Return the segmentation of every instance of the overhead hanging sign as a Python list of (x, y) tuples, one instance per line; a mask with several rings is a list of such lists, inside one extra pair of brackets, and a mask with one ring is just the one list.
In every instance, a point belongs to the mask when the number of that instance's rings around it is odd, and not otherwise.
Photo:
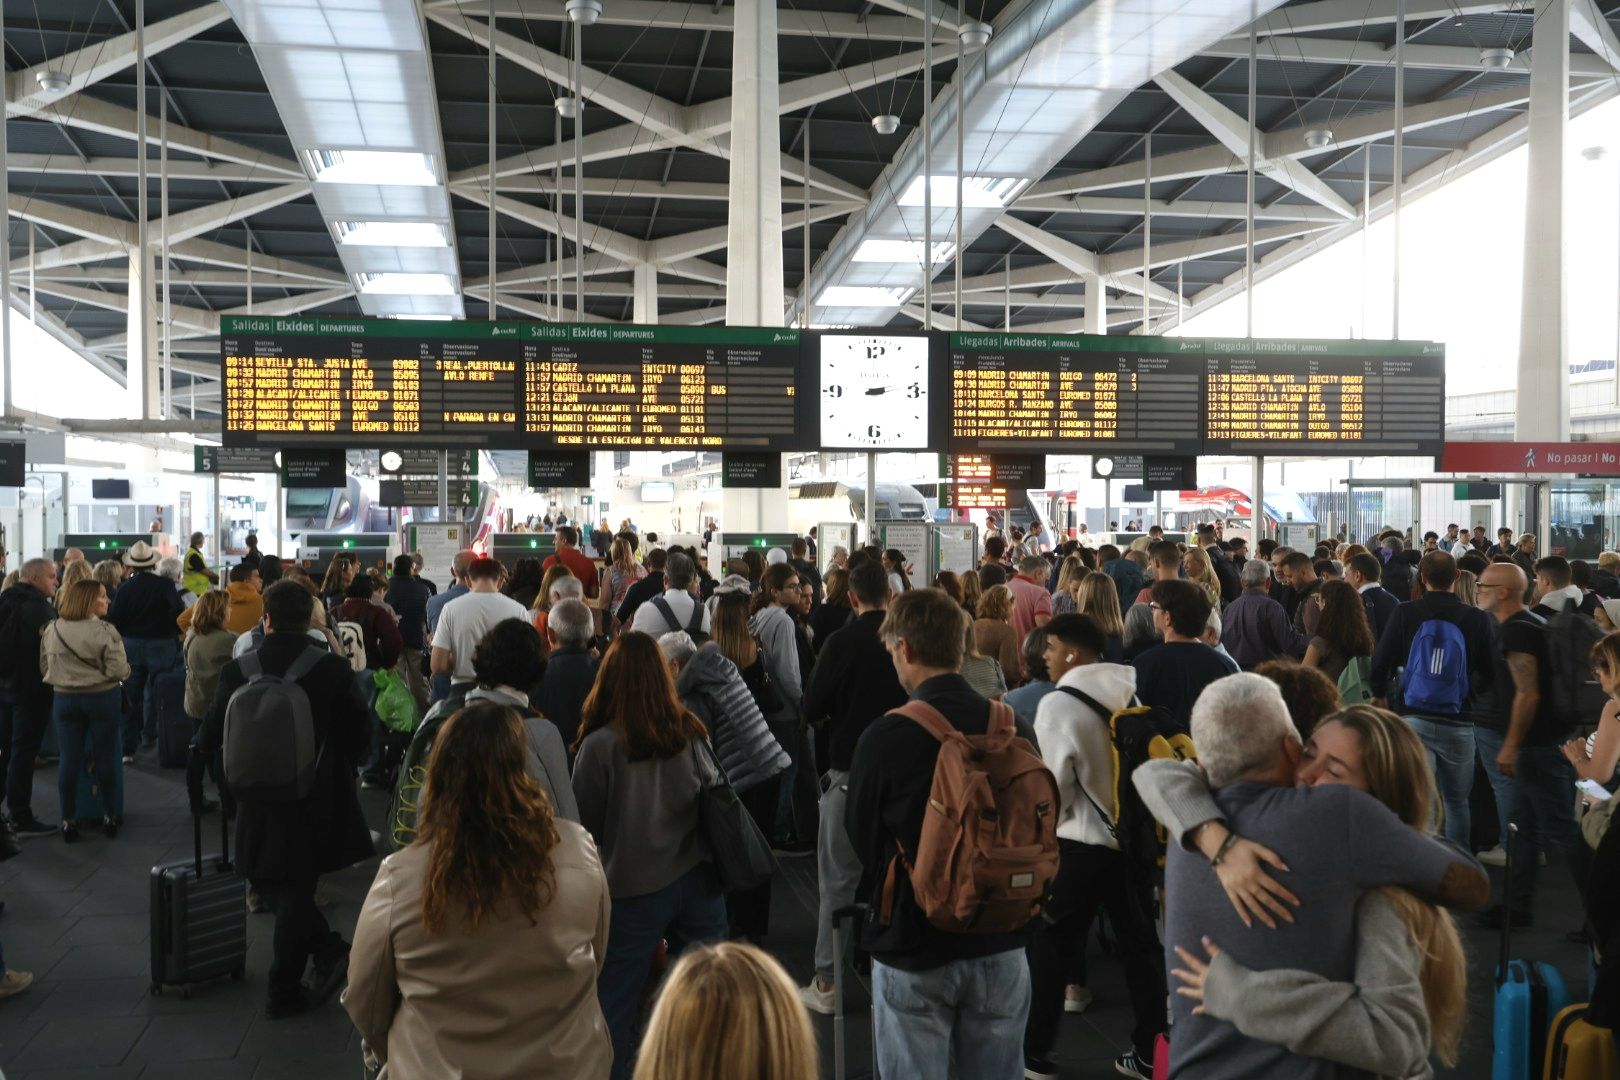
[(1045, 455), (1012, 455), (952, 454), (950, 458), (949, 504), (959, 510), (999, 510), (1024, 503), (1027, 491), (1045, 487)]
[[(425, 477), (404, 479), (379, 479), (379, 505), (386, 507), (436, 507), (440, 505), (438, 479)], [(476, 497), (478, 481), (466, 478), (452, 478), (447, 480), (447, 498), (449, 507), (469, 507)]]
[(531, 488), (540, 489), (589, 487), (591, 483), (591, 452), (586, 450), (557, 450), (553, 451), (530, 451), (528, 455), (528, 483)]
[(0, 442), (0, 487), (23, 487), (26, 479), (26, 466), (25, 461), (27, 450), (26, 442), (22, 440)]
[(1603, 476), (1620, 476), (1620, 445), (1612, 443), (1575, 442), (1489, 442), (1451, 441), (1445, 443), (1439, 471), (1481, 474), (1551, 474)]
[(722, 487), (730, 489), (764, 488), (779, 488), (782, 484), (782, 455), (778, 453), (749, 453), (729, 452), (723, 454), (721, 463)]
[(1179, 491), (1196, 487), (1197, 467), (1197, 458), (1193, 456), (1159, 457), (1144, 456), (1142, 466), (1142, 486), (1148, 491)]
[(427, 476), (438, 477), (442, 453), (446, 459), (448, 477), (476, 477), (478, 473), (478, 451), (471, 449), (443, 450), (418, 448), (384, 449), (379, 456), (380, 470), (383, 476)]
[(194, 472), (200, 474), (234, 473), (255, 474), (274, 474), (277, 470), (277, 450), (272, 447), (232, 447), (197, 445), (194, 449)]
[(345, 486), (347, 478), (345, 452), (341, 450), (289, 450), (282, 451), (280, 468), (281, 482), (284, 488), (318, 488), (332, 489)]

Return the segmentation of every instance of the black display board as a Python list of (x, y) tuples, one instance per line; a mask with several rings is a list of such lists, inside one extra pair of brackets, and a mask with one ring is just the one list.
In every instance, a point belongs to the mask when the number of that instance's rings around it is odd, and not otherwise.
[(1206, 343), (1207, 419), (1203, 448), (1205, 454), (1273, 454), (1438, 456), (1443, 452), (1445, 413), (1445, 346), (1430, 342), (1207, 339)]
[(1023, 505), (1028, 491), (1042, 488), (1046, 485), (1045, 455), (999, 455), (955, 454), (950, 457), (949, 505), (960, 510), (1001, 510), (1013, 505)]
[(232, 447), (197, 445), (194, 449), (194, 473), (209, 474), (232, 472), (273, 474), (277, 471), (276, 456), (277, 452), (274, 447)]
[[(379, 456), (380, 471), (383, 476), (438, 476), (441, 452), (437, 449), (402, 449), (384, 449)], [(478, 476), (478, 451), (470, 449), (456, 449), (446, 451), (448, 476), (473, 477)]]
[(586, 450), (560, 450), (556, 451), (530, 451), (528, 455), (528, 486), (537, 489), (562, 488), (583, 488), (591, 486), (591, 452)]
[(23, 487), (26, 479), (26, 443), (22, 441), (0, 443), (0, 487)]
[(346, 486), (346, 454), (341, 450), (286, 449), (282, 451), (280, 470), (282, 487), (287, 488), (322, 488), (331, 489)]
[(294, 446), (439, 446), (517, 447), (521, 357), (520, 324), (227, 316), (221, 318), (221, 347), (224, 387), (223, 444)]
[(743, 449), (785, 451), (806, 448), (807, 438), (801, 423), (801, 341), (797, 330), (741, 327), (673, 327), (591, 324), (523, 324), (522, 345), (524, 388), (521, 431), (525, 445), (534, 448), (588, 447), (594, 449)]
[(951, 449), (961, 451), (1010, 451), (1037, 446), (1047, 453), (1105, 452), (1114, 456), (1131, 452), (1197, 453), (1200, 439), (1203, 359), (1201, 342), (1186, 349), (1180, 339), (1145, 337), (1073, 336), (960, 332), (949, 335), (951, 375)]
[[(386, 507), (437, 507), (439, 503), (438, 478), (379, 479), (379, 505)], [(448, 502), (451, 507), (466, 507), (472, 505), (478, 484), (476, 480), (464, 478), (452, 478), (447, 480), (447, 490)]]
[(1178, 491), (1196, 488), (1197, 458), (1193, 456), (1160, 457), (1146, 456), (1142, 459), (1142, 486), (1148, 491)]
[(721, 464), (722, 488), (777, 488), (782, 486), (782, 456), (778, 453), (747, 453), (729, 452), (723, 454)]

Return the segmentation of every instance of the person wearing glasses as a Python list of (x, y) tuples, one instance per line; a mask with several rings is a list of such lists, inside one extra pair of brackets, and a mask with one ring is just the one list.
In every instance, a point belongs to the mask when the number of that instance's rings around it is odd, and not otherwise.
[(1187, 730), (1193, 705), (1206, 686), (1230, 673), (1227, 659), (1202, 641), (1213, 607), (1208, 594), (1198, 584), (1182, 579), (1157, 580), (1151, 587), (1150, 608), (1162, 643), (1144, 651), (1133, 660), (1139, 697), (1143, 704), (1163, 707), (1182, 731)]
[(768, 566), (761, 575), (759, 588), (751, 600), (750, 632), (756, 638), (770, 683), (777, 695), (779, 707), (766, 714), (767, 724), (793, 762), (781, 779), (773, 838), (780, 850), (807, 853), (813, 851), (817, 829), (811, 814), (794, 814), (794, 782), (802, 766), (814, 777), (814, 763), (800, 718), (805, 672), (801, 670), (795, 615), (800, 600), (801, 578), (791, 563), (783, 562)]

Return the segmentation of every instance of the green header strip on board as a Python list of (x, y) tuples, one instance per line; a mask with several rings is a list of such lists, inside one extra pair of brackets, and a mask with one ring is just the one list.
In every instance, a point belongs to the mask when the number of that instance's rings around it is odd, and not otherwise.
[(224, 336), (248, 334), (305, 335), (350, 338), (457, 340), (506, 340), (536, 342), (632, 342), (729, 346), (798, 346), (800, 335), (798, 330), (782, 328), (653, 326), (621, 324), (399, 320), (358, 318), (353, 319), (259, 316), (222, 316), (220, 333)]
[(1208, 355), (1369, 356), (1400, 357), (1445, 355), (1444, 345), (1426, 341), (1204, 338), (1108, 335), (1054, 335), (986, 332), (954, 332), (950, 334), (951, 349), (995, 350), (1052, 350), (1170, 355)]

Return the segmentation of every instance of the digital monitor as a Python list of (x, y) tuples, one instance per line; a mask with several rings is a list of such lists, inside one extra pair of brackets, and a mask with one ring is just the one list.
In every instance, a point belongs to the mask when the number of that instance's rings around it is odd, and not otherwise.
[(1443, 450), (1445, 418), (1445, 347), (1434, 342), (1211, 339), (1205, 342), (1207, 414), (1203, 448), (1206, 454), (1286, 454), (1439, 456)]
[(668, 482), (649, 482), (641, 483), (640, 496), (642, 503), (669, 503), (675, 500), (675, 484)]
[(970, 332), (955, 332), (949, 338), (951, 377), (951, 449), (964, 452), (1013, 452), (1038, 448), (1041, 453), (1135, 452), (1197, 453), (1201, 434), (1203, 357), (1201, 341), (1190, 339)]
[(801, 337), (796, 329), (533, 323), (523, 325), (524, 392), (522, 434), (525, 445), (533, 449), (583, 448), (627, 450), (689, 449), (783, 451), (805, 448), (800, 418)]
[(224, 445), (405, 447), (409, 446), (515, 448), (519, 445), (520, 365), (519, 324), (287, 317), (226, 316), (221, 319), (221, 355), (224, 392)]
[(128, 479), (93, 479), (91, 481), (91, 489), (92, 497), (96, 499), (121, 500), (129, 500), (131, 496), (131, 485)]

